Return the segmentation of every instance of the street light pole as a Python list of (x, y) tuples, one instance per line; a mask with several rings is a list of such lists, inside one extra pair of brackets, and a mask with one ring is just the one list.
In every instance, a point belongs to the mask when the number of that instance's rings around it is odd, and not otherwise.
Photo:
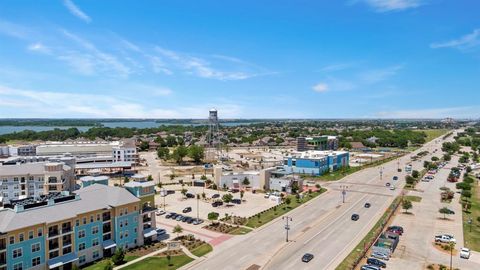
[(166, 211), (166, 192), (164, 187), (163, 189), (163, 203), (164, 211)]
[(286, 224), (284, 228), (285, 228), (286, 232), (286, 242), (290, 241), (288, 239), (288, 233), (290, 229), (289, 221), (292, 221), (292, 218), (288, 216), (284, 216), (283, 215), (282, 220), (286, 220)]
[(342, 190), (342, 203), (345, 203), (345, 199), (347, 191), (346, 193), (346, 191), (348, 188), (349, 187), (345, 185), (341, 185), (340, 187)]

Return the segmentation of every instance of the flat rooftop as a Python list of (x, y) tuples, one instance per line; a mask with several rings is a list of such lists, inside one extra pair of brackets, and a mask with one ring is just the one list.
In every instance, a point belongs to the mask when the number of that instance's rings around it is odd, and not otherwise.
[(102, 162), (82, 163), (76, 164), (75, 168), (78, 169), (93, 169), (112, 168), (131, 168), (132, 166), (132, 162), (128, 162), (127, 161), (123, 162), (110, 162), (108, 163)]
[(344, 151), (326, 151), (312, 150), (308, 150), (310, 151), (294, 152), (289, 156), (287, 156), (292, 158), (311, 159), (322, 159), (328, 156), (333, 156), (338, 155), (347, 154), (350, 152)]

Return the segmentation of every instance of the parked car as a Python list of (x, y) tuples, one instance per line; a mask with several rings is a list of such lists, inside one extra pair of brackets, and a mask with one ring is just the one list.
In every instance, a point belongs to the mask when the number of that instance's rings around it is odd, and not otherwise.
[(372, 257), (379, 259), (388, 261), (389, 260), (389, 256), (386, 254), (385, 254), (378, 252), (374, 252), (371, 254), (371, 258)]
[(156, 213), (157, 216), (163, 215), (167, 213), (163, 210), (157, 210)]
[(388, 181), (385, 185), (388, 187), (391, 185)]
[(232, 203), (237, 204), (241, 204), (241, 199), (232, 199)]
[(182, 210), (183, 213), (187, 213), (192, 211), (192, 208), (191, 207), (187, 207)]
[(188, 198), (195, 198), (195, 195), (191, 193), (186, 193), (185, 197), (186, 196)]
[(269, 198), (270, 196), (270, 192), (267, 192), (264, 196), (264, 198)]
[(213, 194), (211, 198), (214, 199), (221, 197), (220, 196), (220, 194)]
[(182, 215), (177, 215), (179, 216), (176, 216), (175, 220), (177, 221), (181, 221), (183, 217)]
[(393, 226), (389, 226), (387, 229), (388, 231), (392, 230), (399, 231), (402, 235), (404, 231), (403, 227), (394, 225)]
[(194, 219), (193, 221), (193, 225), (198, 225), (204, 222), (203, 221), (202, 219)]
[(175, 213), (169, 213), (165, 215), (165, 218), (168, 219), (172, 218), (174, 214)]
[(166, 193), (167, 195), (174, 194), (175, 194), (175, 190), (167, 190)]
[(386, 263), (376, 258), (368, 258), (367, 260), (367, 264), (377, 266), (383, 268), (387, 267), (386, 266)]
[(157, 231), (157, 235), (162, 235), (166, 234), (166, 230), (164, 229), (157, 228), (156, 231)]
[(212, 203), (212, 207), (217, 207), (223, 205), (223, 202), (221, 201), (216, 201)]
[(376, 266), (370, 265), (363, 265), (361, 268), (361, 270), (380, 270), (380, 268)]
[(351, 220), (356, 221), (359, 219), (359, 215), (357, 214), (353, 214), (352, 213)]
[(309, 253), (307, 253), (303, 255), (302, 258), (302, 262), (308, 263), (310, 261), (314, 258), (314, 255)]
[(186, 221), (188, 224), (192, 224), (194, 220), (194, 218), (190, 217), (188, 217)]
[(365, 209), (366, 208), (370, 208), (371, 206), (371, 204), (367, 202), (367, 203), (364, 204)]
[(390, 188), (390, 190), (395, 190), (395, 186), (391, 185)]
[(456, 243), (456, 239), (452, 236), (454, 235), (443, 234), (441, 235), (439, 235), (435, 236), (435, 242), (446, 243), (452, 243), (450, 242)]
[(469, 259), (470, 255), (470, 249), (464, 247), (464, 248), (461, 249), (460, 254), (460, 258), (467, 259)]
[(187, 216), (183, 216), (181, 220), (183, 222), (187, 222), (187, 221), (189, 217)]
[(393, 180), (395, 181), (398, 180), (398, 176), (393, 176)]

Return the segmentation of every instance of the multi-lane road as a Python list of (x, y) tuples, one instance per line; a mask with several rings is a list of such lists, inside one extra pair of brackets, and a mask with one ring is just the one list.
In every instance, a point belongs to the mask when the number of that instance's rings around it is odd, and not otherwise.
[[(284, 221), (279, 218), (247, 235), (236, 237), (217, 247), (211, 254), (188, 265), (185, 269), (314, 269), (334, 269), (362, 239), (380, 217), (396, 196), (400, 194), (401, 188), (392, 191), (385, 186), (386, 181), (391, 182), (394, 175), (400, 179), (395, 184), (399, 187), (403, 187), (405, 174), (396, 172), (398, 167), (403, 169), (410, 160), (410, 154), (380, 166), (365, 169), (328, 185), (328, 191), (310, 202), (292, 211), (288, 215), (292, 218), (289, 243), (285, 241)], [(431, 150), (441, 147), (441, 140), (433, 140), (417, 150), (413, 154), (426, 150)], [(302, 255), (307, 252), (315, 255), (314, 259), (308, 264), (301, 262)], [(342, 204), (342, 194), (343, 186), (347, 186), (346, 202)], [(360, 215), (359, 221), (352, 221), (351, 216), (354, 212)], [(421, 160), (413, 163), (414, 169), (420, 169), (422, 165)], [(366, 202), (372, 204), (370, 208), (363, 208)], [(430, 159), (430, 154), (424, 160)], [(380, 178), (380, 171), (384, 174)]]

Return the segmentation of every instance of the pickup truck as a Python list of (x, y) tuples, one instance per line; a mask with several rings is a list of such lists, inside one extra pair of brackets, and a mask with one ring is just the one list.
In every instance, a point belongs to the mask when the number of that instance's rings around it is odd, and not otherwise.
[(452, 235), (442, 234), (444, 235), (439, 235), (435, 236), (435, 242), (446, 243), (451, 243), (451, 242), (455, 243), (456, 241), (456, 240)]

